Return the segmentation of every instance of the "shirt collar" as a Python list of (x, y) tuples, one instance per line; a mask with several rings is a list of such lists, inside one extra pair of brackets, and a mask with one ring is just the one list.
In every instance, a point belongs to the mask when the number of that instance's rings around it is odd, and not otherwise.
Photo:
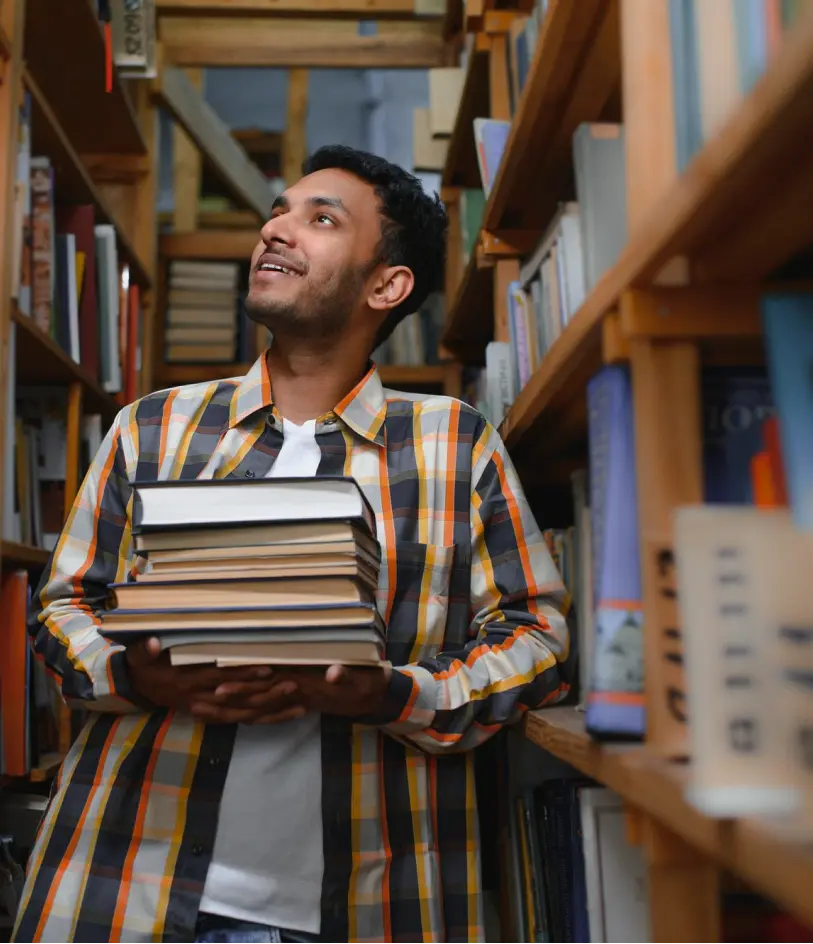
[[(317, 426), (338, 417), (347, 426), (363, 438), (384, 447), (384, 422), (386, 415), (386, 401), (380, 376), (375, 365), (371, 364), (367, 373), (357, 385), (334, 407), (333, 411), (318, 418)], [(265, 350), (239, 383), (232, 398), (230, 409), (229, 428), (234, 428), (259, 410), (273, 408), (272, 387)]]

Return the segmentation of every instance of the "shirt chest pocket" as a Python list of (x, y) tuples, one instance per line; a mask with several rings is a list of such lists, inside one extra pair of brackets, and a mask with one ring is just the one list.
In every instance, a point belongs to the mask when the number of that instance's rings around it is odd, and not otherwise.
[(379, 592), (379, 607), (387, 623), (387, 656), (396, 666), (435, 656), (444, 644), (457, 547), (404, 541), (398, 541), (386, 549)]

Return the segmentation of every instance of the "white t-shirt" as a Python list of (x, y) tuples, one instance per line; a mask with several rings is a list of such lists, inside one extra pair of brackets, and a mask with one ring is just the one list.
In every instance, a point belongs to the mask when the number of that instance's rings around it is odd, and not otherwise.
[[(215, 845), (199, 910), (277, 927), (317, 934), (320, 930), (320, 907), (323, 870), (320, 715), (314, 714), (275, 725), (239, 725), (220, 808)], [(300, 426), (284, 419), (282, 449), (268, 477), (309, 477), (315, 475), (322, 455), (315, 437), (315, 419)]]

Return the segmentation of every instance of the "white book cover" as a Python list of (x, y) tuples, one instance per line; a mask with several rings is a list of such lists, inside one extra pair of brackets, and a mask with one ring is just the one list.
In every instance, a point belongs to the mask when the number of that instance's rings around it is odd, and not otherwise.
[(702, 505), (679, 507), (674, 514), (675, 552), (679, 614), (684, 653), (692, 763), (686, 796), (703, 814), (720, 818), (788, 814), (798, 807), (799, 796), (791, 775), (792, 751), (787, 714), (783, 711), (779, 635), (783, 626), (809, 622), (813, 613), (813, 581), (799, 579), (799, 562), (813, 560), (813, 536), (794, 531), (789, 510), (738, 506)]
[(651, 942), (646, 863), (641, 848), (629, 844), (626, 839), (624, 804), (620, 796), (603, 787), (585, 787), (580, 789), (580, 803), (588, 916), (591, 942), (618, 942), (622, 944), (633, 942)]
[(68, 309), (68, 319), (70, 350), (70, 356), (77, 363), (81, 362), (79, 324), (79, 294), (77, 281), (76, 260), (76, 238), (74, 233), (65, 233), (66, 253), (66, 262)]
[(98, 273), (99, 322), (101, 338), (101, 368), (103, 388), (109, 393), (119, 392), (122, 388), (122, 372), (119, 351), (119, 288), (118, 259), (115, 228), (109, 224), (97, 224), (94, 229), (95, 233)]

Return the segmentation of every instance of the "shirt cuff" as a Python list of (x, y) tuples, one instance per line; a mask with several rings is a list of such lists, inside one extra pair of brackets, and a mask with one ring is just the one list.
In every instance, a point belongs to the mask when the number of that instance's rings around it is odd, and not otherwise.
[(437, 683), (430, 672), (415, 666), (398, 669), (394, 667), (383, 704), (377, 712), (359, 719), (359, 723), (381, 726), (386, 726), (395, 733), (406, 733), (428, 727), (433, 721), (435, 714), (435, 697)]

